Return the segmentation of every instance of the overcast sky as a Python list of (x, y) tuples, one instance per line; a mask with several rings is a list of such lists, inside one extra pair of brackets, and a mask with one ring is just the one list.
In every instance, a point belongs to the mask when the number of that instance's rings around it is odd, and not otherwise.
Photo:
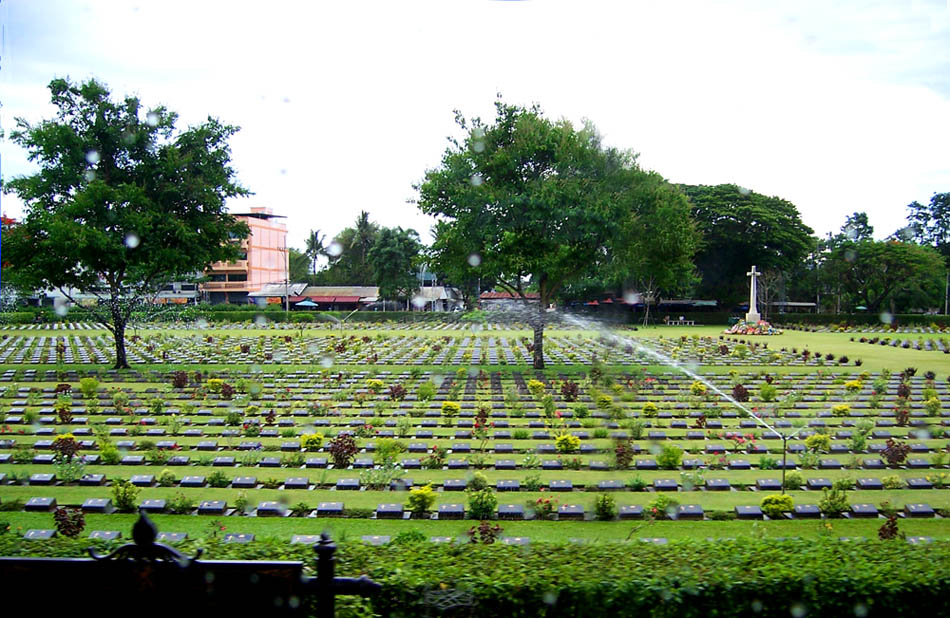
[[(904, 225), (907, 204), (950, 188), (950, 0), (715, 2), (404, 0), (314, 2), (215, 0), (0, 0), (2, 39), (0, 46), (0, 124), (8, 134), (18, 116), (34, 121), (53, 115), (46, 86), (53, 77), (100, 78), (118, 95), (137, 94), (147, 106), (161, 103), (178, 112), (184, 125), (212, 115), (243, 128), (231, 142), (239, 180), (256, 194), (230, 204), (233, 212), (259, 204), (287, 216), (291, 245), (302, 248), (309, 229), (319, 229), (333, 236), (366, 209), (380, 225), (414, 227), (427, 239), (431, 221), (409, 203), (426, 169), (438, 166), (449, 135), (457, 135), (453, 109), (489, 120), (498, 91), (512, 104), (539, 103), (549, 117), (593, 121), (610, 145), (639, 151), (641, 164), (676, 182), (696, 184), (734, 183), (796, 203), (806, 224), (820, 234), (839, 229), (850, 212), (866, 210), (879, 238)], [(3, 179), (32, 171), (23, 151), (8, 141), (1, 142)], [(1, 197), (4, 214), (18, 216), (22, 208), (11, 195)]]

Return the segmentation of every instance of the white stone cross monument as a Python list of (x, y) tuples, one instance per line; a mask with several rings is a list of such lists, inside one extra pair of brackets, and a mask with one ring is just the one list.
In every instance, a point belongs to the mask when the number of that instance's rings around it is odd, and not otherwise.
[(750, 285), (749, 310), (745, 317), (745, 321), (751, 323), (757, 323), (760, 319), (760, 315), (757, 309), (757, 283), (756, 279), (761, 273), (756, 271), (756, 266), (753, 265), (750, 272), (746, 274), (751, 278)]

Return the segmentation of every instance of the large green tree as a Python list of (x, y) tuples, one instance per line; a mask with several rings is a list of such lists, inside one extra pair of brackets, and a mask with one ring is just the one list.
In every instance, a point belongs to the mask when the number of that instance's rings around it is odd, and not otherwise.
[(916, 201), (908, 205), (908, 211), (909, 231), (915, 241), (921, 244), (934, 246), (943, 255), (948, 264), (950, 264), (950, 193), (934, 193), (927, 205), (923, 205)]
[[(619, 246), (631, 237), (638, 187), (658, 180), (639, 168), (632, 153), (603, 146), (596, 130), (589, 123), (577, 130), (567, 120), (551, 121), (535, 106), (524, 108), (497, 101), (495, 121), (489, 125), (476, 118), (468, 121), (457, 112), (456, 121), (466, 135), (462, 142), (452, 139), (439, 167), (427, 171), (419, 187), (419, 209), (447, 225), (454, 237), (447, 244), (446, 259), (463, 260), (496, 278), (496, 284), (527, 302), (529, 287), (539, 295), (539, 302), (530, 316), (534, 330), (534, 367), (543, 368), (543, 337), (546, 309), (563, 286), (607, 267)], [(449, 233), (444, 226), (439, 235)]]
[(408, 299), (419, 286), (419, 281), (414, 269), (418, 264), (418, 258), (422, 247), (416, 230), (397, 228), (382, 228), (367, 255), (367, 259), (373, 270), (375, 281), (379, 288), (380, 299)]
[(886, 310), (893, 312), (899, 310), (895, 299), (902, 298), (905, 303), (911, 303), (916, 306), (907, 308), (926, 308), (939, 305), (940, 285), (943, 281), (944, 267), (942, 257), (934, 248), (918, 245), (912, 242), (863, 240), (838, 242), (827, 256), (824, 268), (832, 276), (842, 295), (845, 308), (854, 309), (854, 305), (861, 304), (871, 312)]
[(322, 285), (374, 285), (374, 271), (367, 257), (380, 232), (380, 226), (370, 220), (367, 212), (361, 210), (353, 226), (345, 228), (336, 235), (326, 251), (328, 258), (327, 267), (316, 274), (315, 280)]
[(748, 279), (745, 274), (751, 265), (757, 265), (760, 271), (771, 270), (787, 272), (803, 259), (814, 246), (811, 236), (812, 230), (802, 222), (798, 210), (794, 204), (777, 197), (769, 197), (729, 184), (710, 186), (681, 185), (692, 205), (692, 214), (703, 236), (702, 245), (696, 256), (696, 264), (701, 280), (698, 290), (700, 296), (720, 299), (728, 303), (740, 302), (747, 297)]
[(225, 199), (249, 194), (236, 181), (227, 140), (238, 130), (212, 118), (185, 131), (175, 131), (176, 114), (160, 106), (146, 110), (135, 96), (114, 102), (107, 87), (94, 79), (76, 86), (65, 79), (54, 79), (49, 86), (57, 116), (34, 124), (19, 118), (10, 139), (26, 149), (39, 171), (9, 181), (4, 188), (24, 201), (24, 220), (4, 237), (5, 276), (27, 289), (59, 289), (74, 303), (76, 291), (94, 295), (100, 303), (91, 309), (115, 336), (116, 368), (128, 368), (124, 331), (133, 308), (153, 299), (163, 285), (205, 269), (214, 261), (235, 259), (240, 251), (235, 241), (248, 236), (249, 228), (226, 213)]

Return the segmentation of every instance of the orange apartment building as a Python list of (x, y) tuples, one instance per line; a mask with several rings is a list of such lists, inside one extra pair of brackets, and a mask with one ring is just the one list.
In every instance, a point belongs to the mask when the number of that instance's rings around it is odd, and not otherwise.
[(235, 217), (248, 225), (251, 232), (249, 237), (241, 242), (242, 253), (239, 259), (233, 262), (216, 262), (205, 273), (209, 280), (201, 286), (207, 300), (213, 304), (224, 303), (242, 304), (248, 302), (248, 293), (260, 291), (265, 284), (282, 283), (288, 278), (286, 224), (280, 221), (285, 216), (273, 214), (271, 209), (263, 207), (252, 207), (248, 213), (233, 213)]

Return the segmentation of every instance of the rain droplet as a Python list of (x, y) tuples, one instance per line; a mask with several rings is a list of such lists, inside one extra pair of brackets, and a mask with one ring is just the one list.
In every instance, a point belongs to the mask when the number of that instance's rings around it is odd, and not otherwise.
[(208, 328), (209, 324), (209, 323), (206, 319), (202, 318), (198, 318), (195, 323), (196, 327), (200, 329)]
[(333, 241), (327, 248), (327, 252), (328, 256), (332, 257), (336, 257), (342, 254), (343, 248), (341, 244), (337, 241)]
[(868, 606), (865, 604), (860, 602), (854, 605), (854, 615), (858, 618), (865, 618), (868, 614)]
[(483, 182), (482, 176), (480, 174), (476, 173), (471, 176), (470, 181), (473, 186), (480, 186)]
[(471, 330), (474, 332), (481, 332), (484, 328), (484, 326), (480, 323), (475, 322), (471, 326)]
[(893, 323), (893, 315), (888, 312), (882, 312), (880, 315), (880, 319), (883, 324), (890, 325)]
[(133, 249), (139, 246), (140, 240), (138, 236), (133, 232), (129, 232), (125, 237), (124, 243), (128, 248)]
[(853, 263), (856, 259), (856, 252), (853, 250), (849, 249), (845, 251), (844, 257), (847, 262), (849, 262)]
[(95, 178), (95, 172), (92, 170), (88, 170), (84, 173), (84, 177), (87, 182), (91, 182), (96, 179)]
[(321, 367), (327, 369), (333, 366), (334, 361), (333, 356), (325, 355), (320, 358), (320, 363)]
[(100, 161), (100, 157), (99, 153), (95, 150), (91, 150), (86, 153), (86, 158), (87, 162), (91, 165), (96, 165)]
[(751, 601), (750, 606), (753, 612), (760, 613), (764, 608), (763, 604), (759, 599), (755, 599)]
[(799, 602), (794, 604), (790, 608), (790, 613), (793, 618), (803, 618), (808, 614), (806, 606), (803, 603)]
[(259, 327), (264, 327), (268, 325), (268, 320), (265, 316), (261, 314), (257, 314), (254, 319), (255, 325)]
[(441, 386), (445, 380), (445, 376), (440, 374), (436, 374), (431, 376), (430, 380), (437, 388)]
[(411, 304), (418, 309), (424, 308), (428, 300), (422, 295), (418, 294), (413, 296), (411, 300)]
[(266, 305), (266, 298), (264, 297), (259, 297), (254, 299), (255, 304), (260, 307), (265, 307)]
[(470, 266), (474, 267), (478, 267), (481, 263), (481, 256), (477, 253), (473, 253), (468, 256), (467, 260)]
[(624, 302), (628, 304), (636, 304), (640, 299), (640, 295), (632, 290), (624, 291), (623, 296)]
[(55, 302), (54, 311), (58, 317), (65, 317), (67, 314), (69, 309), (68, 304), (60, 299), (56, 299), (62, 302), (56, 303)]
[(544, 593), (543, 598), (543, 602), (548, 605), (555, 605), (557, 601), (557, 594), (553, 591), (549, 591)]
[(261, 373), (262, 369), (260, 365), (255, 364), (251, 364), (249, 368), (249, 372), (252, 373)]
[(248, 386), (248, 390), (249, 394), (254, 395), (260, 394), (262, 390), (262, 386), (258, 383), (254, 382)]
[(751, 192), (748, 188), (740, 186), (736, 188), (738, 189), (738, 192), (742, 195), (749, 195)]
[(159, 122), (159, 117), (158, 113), (154, 112), (149, 112), (146, 117), (146, 122), (149, 126), (154, 127), (158, 126)]
[(479, 153), (483, 152), (485, 149), (484, 141), (480, 139), (476, 139), (473, 143), (472, 147), (474, 152)]

